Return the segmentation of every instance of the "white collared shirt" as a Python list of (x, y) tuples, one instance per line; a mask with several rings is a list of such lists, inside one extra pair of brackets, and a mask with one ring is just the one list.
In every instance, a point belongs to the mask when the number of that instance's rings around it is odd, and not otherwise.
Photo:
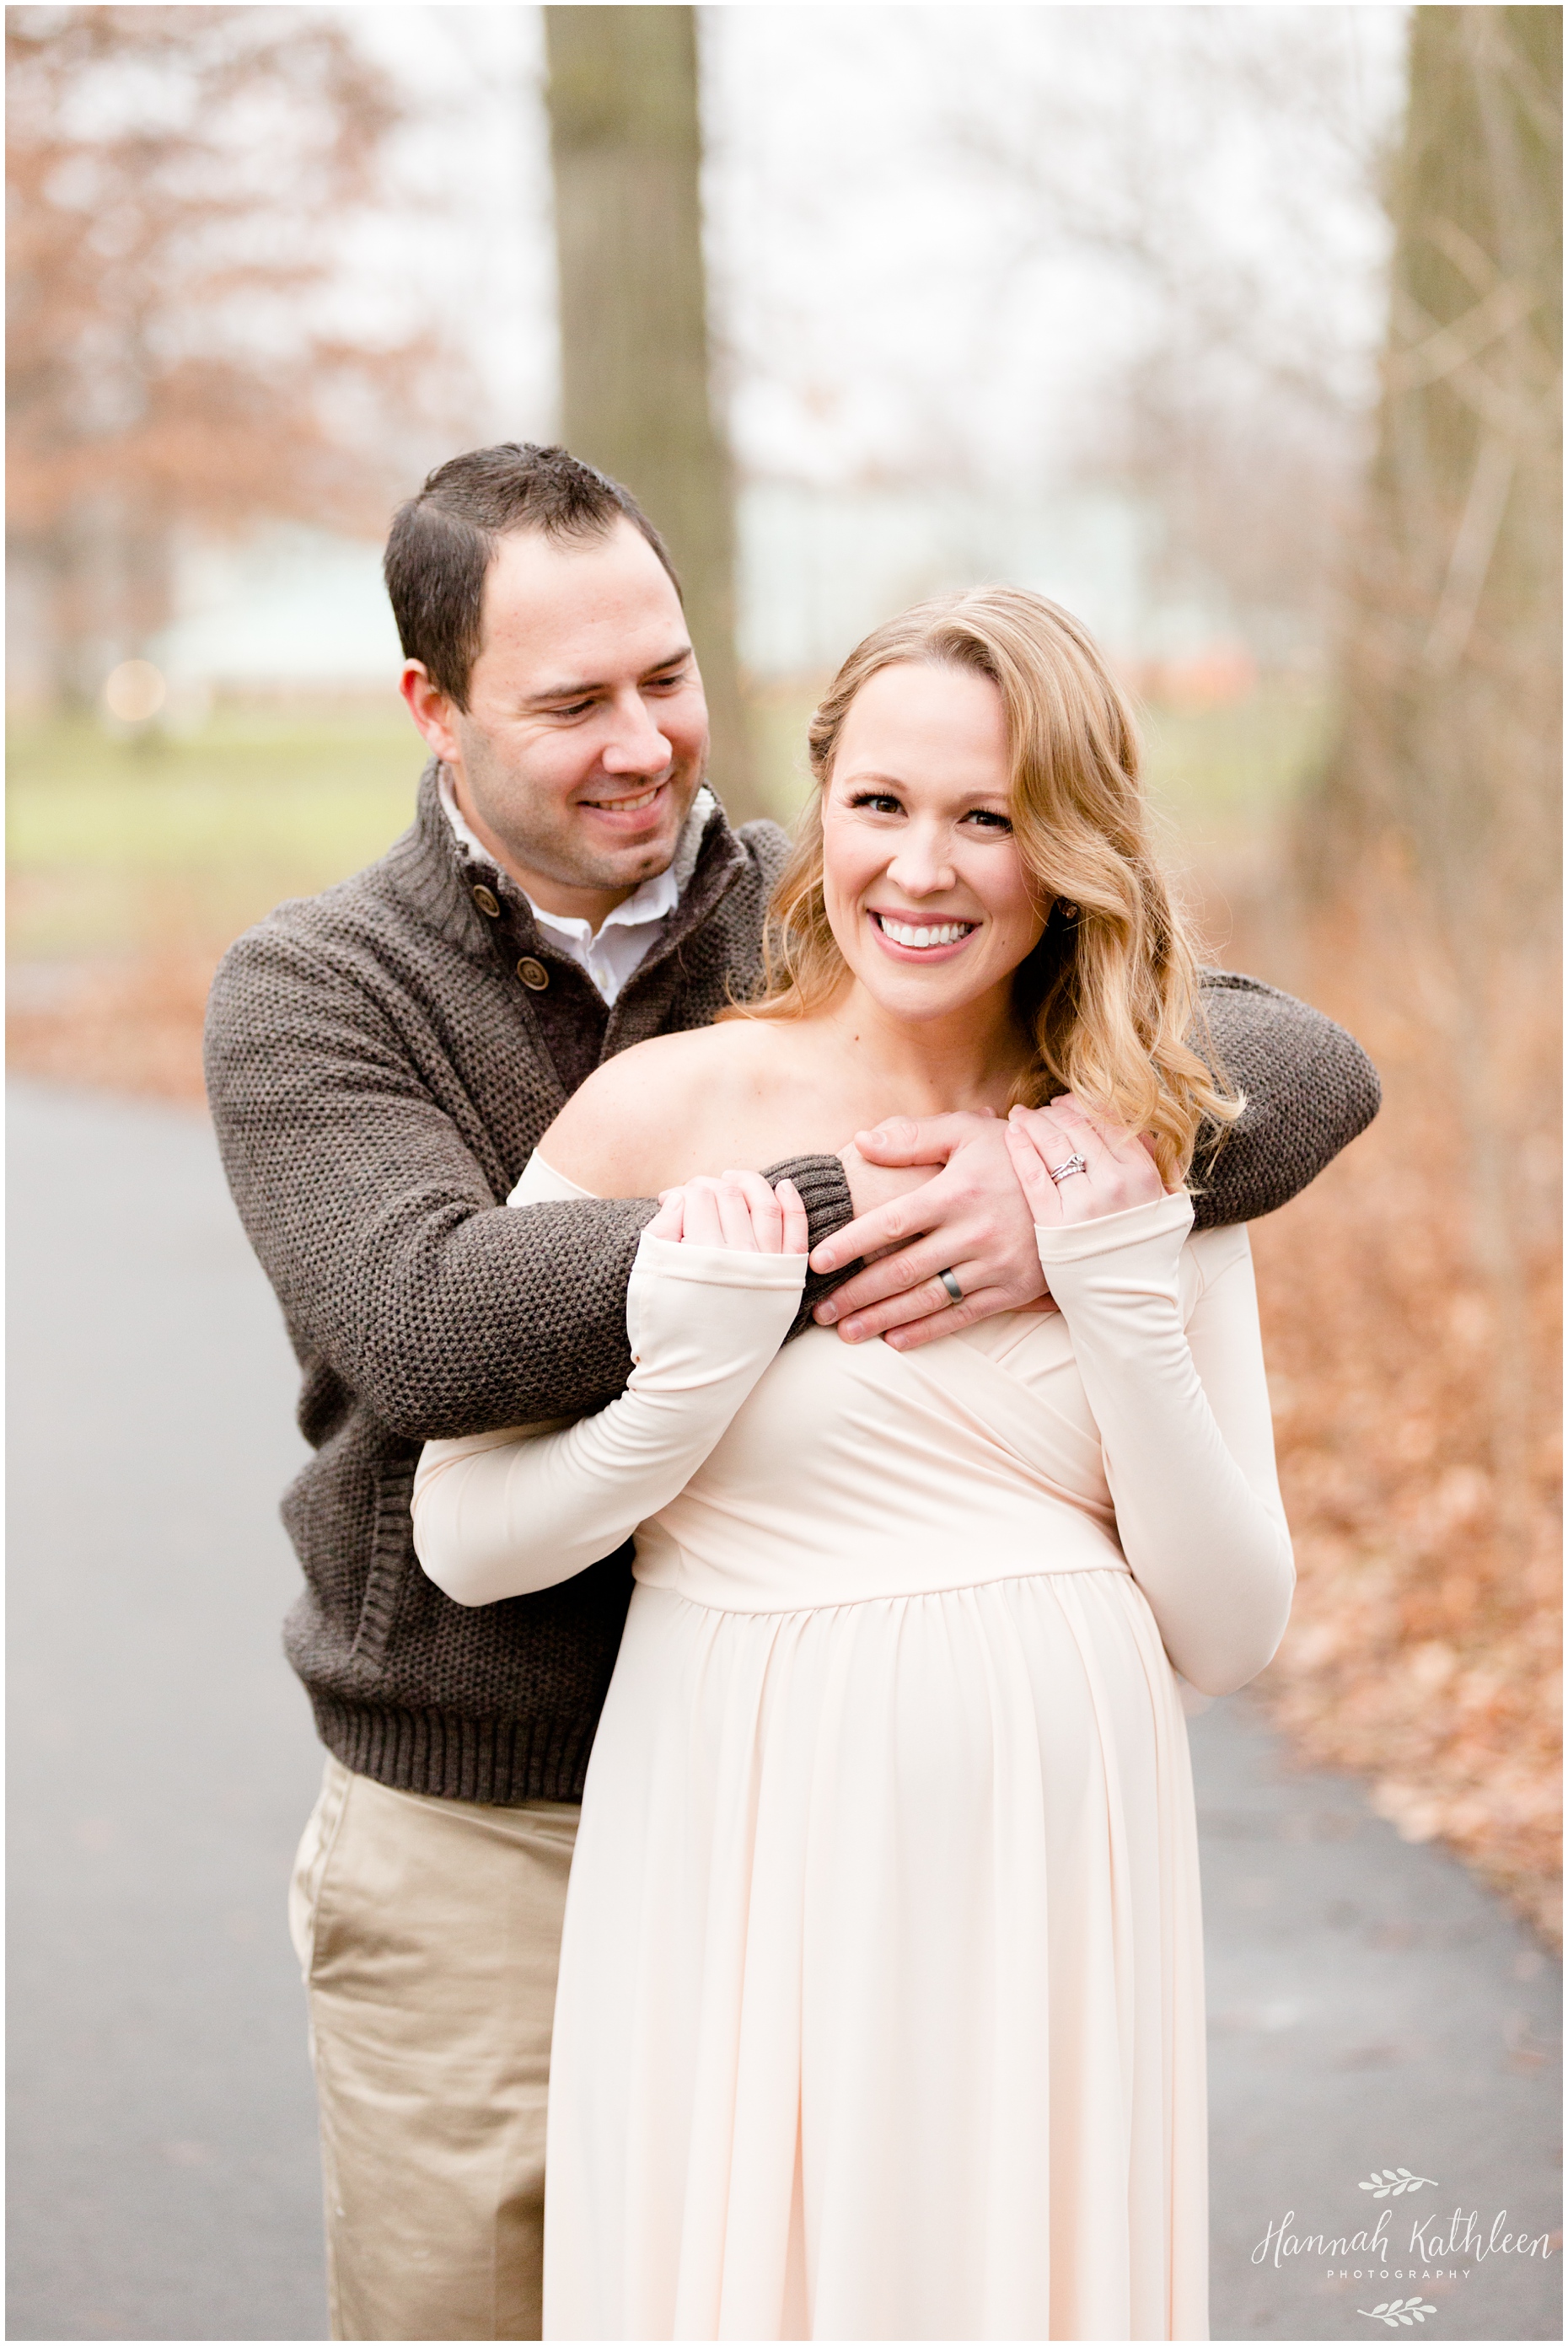
[[(659, 939), (695, 865), (701, 836), (717, 802), (706, 787), (699, 790), (683, 829), (670, 866), (647, 880), (607, 914), (596, 933), (586, 919), (549, 913), (524, 892), (542, 935), (584, 969), (607, 1005), (611, 1005)], [(443, 807), (456, 839), (470, 852), (494, 866), (495, 860), (473, 832), (458, 807), (450, 773), (444, 766), (438, 768), (438, 788)]]

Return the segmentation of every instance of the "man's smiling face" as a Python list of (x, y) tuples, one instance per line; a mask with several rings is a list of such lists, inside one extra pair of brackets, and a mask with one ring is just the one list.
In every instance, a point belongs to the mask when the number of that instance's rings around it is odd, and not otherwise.
[(472, 671), (466, 712), (433, 687), (420, 662), (405, 666), (402, 689), (423, 736), (452, 773), (458, 807), (483, 843), (545, 909), (599, 922), (644, 881), (667, 869), (706, 769), (708, 715), (678, 596), (657, 557), (634, 525), (623, 520), (604, 536), (555, 542), (530, 529), (502, 537), (485, 578), (482, 647)]

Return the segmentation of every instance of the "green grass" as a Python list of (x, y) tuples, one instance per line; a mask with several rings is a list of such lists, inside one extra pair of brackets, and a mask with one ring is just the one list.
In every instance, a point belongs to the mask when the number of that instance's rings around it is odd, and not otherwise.
[(357, 856), (377, 854), (407, 822), (424, 751), (406, 719), (369, 718), (306, 720), (219, 719), (188, 740), (117, 741), (87, 720), (9, 729), (7, 842), (13, 869), (67, 861), (108, 868), (188, 869), (253, 856), (301, 862), (301, 869), (341, 876)]
[(115, 740), (89, 719), (11, 726), (8, 731), (7, 854), (10, 881), (10, 958), (25, 959), (134, 950), (171, 935), (182, 943), (222, 944), (286, 895), (314, 892), (375, 859), (410, 822), (423, 751), (406, 718), (381, 714), (219, 715), (188, 740)]
[[(89, 958), (145, 950), (160, 943), (219, 948), (284, 897), (317, 892), (375, 859), (411, 821), (423, 750), (401, 710), (219, 712), (189, 739), (114, 740), (91, 719), (13, 723), (8, 733), (9, 956), (14, 959)], [(1276, 685), (1235, 706), (1185, 713), (1159, 708), (1144, 712), (1151, 790), (1166, 822), (1173, 858), (1196, 861), (1268, 830), (1324, 749), (1327, 719), (1321, 697)], [(759, 780), (768, 803), (787, 821), (808, 788), (803, 740), (816, 695), (809, 682), (759, 691), (752, 704)]]

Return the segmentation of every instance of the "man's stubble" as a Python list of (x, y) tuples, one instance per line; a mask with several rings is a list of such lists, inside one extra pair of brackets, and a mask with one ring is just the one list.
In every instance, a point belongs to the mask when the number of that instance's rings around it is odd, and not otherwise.
[[(458, 718), (467, 795), (483, 825), (520, 868), (558, 885), (587, 890), (630, 890), (666, 871), (673, 861), (687, 818), (706, 779), (707, 741), (700, 755), (673, 767), (668, 782), (674, 821), (667, 812), (658, 836), (643, 848), (595, 852), (573, 823), (570, 805), (551, 799), (544, 790), (530, 793), (528, 782), (498, 755), (488, 733), (465, 716)], [(621, 786), (621, 794), (631, 796), (637, 792)], [(606, 783), (606, 797), (616, 786)]]

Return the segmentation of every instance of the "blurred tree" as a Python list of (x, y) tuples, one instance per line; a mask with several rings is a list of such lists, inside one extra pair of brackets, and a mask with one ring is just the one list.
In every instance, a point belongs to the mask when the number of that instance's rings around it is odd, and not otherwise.
[(57, 691), (70, 700), (91, 699), (107, 666), (145, 646), (169, 617), (175, 542), (182, 526), (230, 527), (266, 515), (367, 527), (382, 520), (400, 423), (433, 387), (433, 353), (426, 343), (374, 320), (357, 326), (342, 294), (341, 224), (373, 192), (386, 140), (399, 117), (387, 82), (339, 26), (313, 12), (239, 6), (16, 7), (7, 11), (8, 467), (11, 545), (39, 580)]
[(545, 9), (562, 342), (563, 437), (574, 452), (630, 486), (667, 538), (678, 570), (711, 713), (713, 772), (730, 815), (740, 820), (761, 811), (756, 796), (734, 646), (735, 505), (729, 456), (712, 412), (700, 202), (701, 140), (695, 9), (688, 6), (549, 6)]
[(1355, 576), (1347, 650), (1348, 709), (1332, 793), (1342, 825), (1395, 831), (1405, 842), (1465, 967), (1497, 938), (1549, 922), (1556, 896), (1561, 658), (1562, 10), (1552, 6), (1427, 6), (1412, 12), (1409, 116), (1391, 193), (1397, 237), (1378, 445)]
[(1366, 464), (1380, 317), (1383, 174), (1401, 88), (1371, 10), (1201, 7), (1038, 11), (1017, 74), (953, 107), (955, 150), (1000, 196), (996, 232), (972, 265), (996, 311), (1017, 330), (1060, 301), (1061, 272), (1093, 269), (1105, 316), (1120, 321), (1106, 352), (1090, 361), (1068, 423), (1077, 473), (1126, 488), (1160, 526), (1150, 566), (1166, 597), (1207, 604), (1219, 589), (1239, 630), (1265, 660), (1287, 662), (1327, 649), (1343, 531)]
[(1473, 1255), (1495, 1298), (1498, 1466), (1529, 1415), (1522, 1260), (1532, 1239), (1520, 1211), (1522, 1164), (1552, 1143), (1561, 799), (1562, 10), (1528, 6), (1420, 6), (1411, 15), (1410, 107), (1390, 193), (1396, 240), (1377, 449), (1349, 587), (1343, 666), (1344, 722), (1337, 757), (1302, 831), (1303, 859), (1321, 895), (1372, 885), (1371, 920), (1399, 933), (1409, 1014), (1433, 1025), (1448, 1064), (1471, 1188)]

